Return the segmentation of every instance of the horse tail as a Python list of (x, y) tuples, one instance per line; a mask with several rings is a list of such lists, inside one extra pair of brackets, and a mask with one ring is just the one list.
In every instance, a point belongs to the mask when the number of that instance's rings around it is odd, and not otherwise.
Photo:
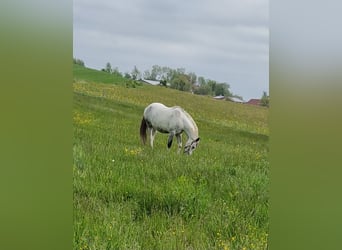
[(147, 131), (147, 124), (145, 118), (143, 117), (141, 122), (140, 131), (140, 136), (142, 140), (143, 144), (147, 143), (146, 142), (147, 136), (146, 129)]

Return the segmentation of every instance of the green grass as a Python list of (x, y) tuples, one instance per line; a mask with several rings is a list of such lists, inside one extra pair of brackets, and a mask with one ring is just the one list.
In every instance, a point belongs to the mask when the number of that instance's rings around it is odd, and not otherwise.
[(87, 81), (87, 82), (108, 83), (116, 84), (120, 85), (124, 85), (129, 84), (134, 82), (132, 80), (126, 79), (122, 77), (105, 72), (85, 67), (75, 64), (73, 64), (73, 73), (74, 81), (77, 82)]
[[(268, 228), (269, 181), (267, 109), (223, 101), (215, 101), (208, 97), (198, 96), (161, 87), (144, 85), (132, 89), (120, 85), (79, 82), (75, 82), (73, 86), (74, 90), (74, 109), (73, 113), (74, 131), (73, 157), (74, 217), (74, 249), (266, 249)], [(140, 144), (139, 129), (144, 107), (152, 101), (159, 101), (169, 105), (181, 105), (192, 115), (198, 126), (201, 143), (191, 156), (178, 155), (175, 142), (170, 151), (166, 147), (167, 135), (156, 134), (154, 149)]]

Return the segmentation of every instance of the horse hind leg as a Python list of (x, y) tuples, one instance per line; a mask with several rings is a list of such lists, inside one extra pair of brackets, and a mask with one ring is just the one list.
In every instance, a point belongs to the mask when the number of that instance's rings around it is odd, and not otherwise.
[(157, 131), (153, 128), (150, 128), (150, 144), (153, 150), (153, 145), (154, 139), (156, 132)]

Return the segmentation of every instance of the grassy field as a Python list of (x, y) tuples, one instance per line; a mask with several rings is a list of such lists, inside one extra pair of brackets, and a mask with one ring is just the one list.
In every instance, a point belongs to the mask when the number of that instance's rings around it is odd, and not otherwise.
[[(74, 128), (73, 158), (74, 220), (74, 232), (73, 245), (75, 249), (266, 249), (269, 223), (268, 212), (269, 197), (268, 128), (267, 119), (269, 111), (265, 108), (214, 100), (208, 97), (194, 95), (162, 87), (145, 85), (129, 87), (123, 83), (125, 79), (119, 79), (117, 84), (111, 84), (99, 76), (97, 72), (83, 68), (74, 73), (75, 80), (73, 84), (74, 96), (73, 122)], [(198, 125), (201, 141), (198, 147), (191, 156), (177, 154), (177, 147), (175, 142), (170, 151), (166, 148), (167, 136), (163, 134), (156, 134), (154, 150), (141, 144), (139, 136), (139, 128), (144, 107), (155, 100), (170, 106), (175, 105), (181, 106), (190, 113)]]
[(132, 81), (126, 79), (106, 72), (100, 71), (94, 69), (88, 68), (75, 64), (73, 64), (73, 73), (74, 81), (77, 82), (81, 82), (85, 81), (90, 82), (94, 82), (109, 83), (119, 85), (126, 85), (126, 84), (131, 82)]

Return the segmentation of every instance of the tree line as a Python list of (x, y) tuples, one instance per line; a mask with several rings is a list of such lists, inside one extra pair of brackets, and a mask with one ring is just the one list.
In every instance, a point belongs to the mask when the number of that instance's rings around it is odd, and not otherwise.
[(151, 69), (142, 72), (135, 65), (130, 72), (121, 73), (117, 67), (113, 68), (108, 61), (102, 71), (110, 73), (116, 75), (135, 80), (143, 80), (141, 79), (159, 81), (161, 85), (182, 91), (191, 92), (195, 94), (216, 96), (221, 95), (227, 97), (237, 97), (241, 99), (242, 98), (234, 94), (230, 91), (230, 87), (228, 83), (222, 82), (218, 82), (211, 79), (207, 79), (202, 76), (198, 76), (193, 72), (187, 72), (185, 68), (178, 68), (174, 69), (166, 66), (153, 65)]
[[(108, 61), (103, 69), (100, 70), (111, 74), (129, 79), (136, 81), (144, 79), (149, 80), (159, 81), (160, 85), (183, 91), (191, 92), (195, 94), (201, 95), (218, 96), (223, 96), (227, 98), (234, 97), (242, 100), (241, 96), (234, 94), (230, 91), (230, 85), (225, 82), (218, 82), (214, 80), (205, 78), (202, 76), (198, 76), (193, 72), (187, 72), (185, 68), (178, 68), (174, 69), (166, 66), (153, 65), (151, 69), (141, 72), (135, 65), (130, 72), (125, 72), (123, 73), (119, 71), (118, 67), (113, 67)], [(269, 107), (270, 98), (268, 94), (264, 91), (262, 96), (260, 100), (260, 105), (263, 106)], [(81, 59), (73, 58), (73, 63), (85, 67), (85, 63)]]

